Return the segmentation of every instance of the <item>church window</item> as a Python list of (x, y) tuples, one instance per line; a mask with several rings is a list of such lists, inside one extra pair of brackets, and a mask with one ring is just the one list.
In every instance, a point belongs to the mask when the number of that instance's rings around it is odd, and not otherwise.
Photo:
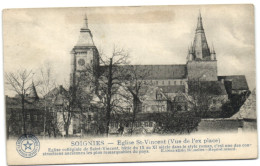
[(153, 126), (153, 122), (149, 122), (149, 127), (152, 127)]
[(30, 120), (30, 114), (27, 114), (27, 120)]
[(170, 81), (168, 81), (169, 86), (170, 85)]
[(174, 85), (176, 85), (176, 81), (174, 81)]
[(180, 82), (181, 86), (183, 82), (181, 80)]
[(156, 85), (158, 85), (158, 81), (156, 81)]
[(164, 85), (164, 81), (162, 81), (162, 85)]

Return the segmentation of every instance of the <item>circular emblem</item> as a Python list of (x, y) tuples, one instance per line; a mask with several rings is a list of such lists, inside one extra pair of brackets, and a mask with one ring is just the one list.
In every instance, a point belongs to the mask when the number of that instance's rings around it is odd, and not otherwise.
[(81, 66), (85, 65), (85, 60), (83, 59), (79, 59), (78, 62), (79, 65)]
[(27, 158), (31, 158), (33, 157), (39, 152), (40, 148), (40, 143), (38, 139), (34, 135), (30, 134), (25, 134), (23, 135), (17, 140), (16, 145), (16, 149), (17, 151), (22, 157)]

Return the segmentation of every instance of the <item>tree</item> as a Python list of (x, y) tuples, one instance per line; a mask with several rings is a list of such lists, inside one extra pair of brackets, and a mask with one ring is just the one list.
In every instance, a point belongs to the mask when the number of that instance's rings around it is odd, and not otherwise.
[(126, 74), (127, 72), (125, 79), (126, 79), (126, 83), (125, 87), (126, 89), (131, 95), (130, 97), (126, 95), (123, 96), (128, 100), (132, 100), (132, 114), (130, 134), (132, 135), (133, 131), (134, 124), (136, 119), (136, 114), (138, 113), (138, 109), (140, 109), (141, 103), (141, 101), (140, 100), (145, 93), (145, 90), (149, 84), (147, 80), (150, 74), (150, 70), (149, 70), (144, 66), (145, 67), (135, 65), (131, 65), (126, 67)]
[(33, 74), (32, 70), (30, 70), (23, 68), (25, 69), (20, 69), (15, 72), (11, 72), (5, 73), (5, 82), (10, 88), (12, 90), (20, 97), (21, 103), (22, 115), (23, 127), (23, 131), (25, 135), (27, 133), (26, 126), (26, 112), (25, 108), (26, 96), (31, 87), (31, 83), (33, 75)]
[[(56, 86), (55, 81), (53, 74), (53, 69), (50, 63), (49, 62), (45, 63), (43, 67), (39, 69), (39, 79), (41, 83), (41, 84), (39, 87), (39, 91), (42, 96), (43, 96), (44, 102), (44, 119), (43, 126), (44, 130), (43, 132), (45, 138), (46, 130), (47, 130), (51, 130), (52, 127), (54, 131), (55, 129), (56, 131), (54, 124), (50, 120), (49, 118), (47, 122), (47, 117), (50, 118), (50, 116), (49, 108), (47, 108), (47, 103), (50, 103), (50, 101), (49, 97), (55, 97), (53, 96), (47, 96), (48, 93)], [(49, 128), (47, 129), (46, 128), (46, 126), (49, 126)], [(46, 124), (48, 122), (51, 124)], [(50, 133), (50, 131), (47, 132)], [(49, 135), (50, 137), (50, 134)]]
[(197, 130), (198, 125), (201, 119), (201, 118), (196, 115), (195, 112), (167, 112), (165, 113), (159, 113), (155, 116), (154, 116), (156, 124), (154, 131), (155, 133), (166, 134), (173, 134), (171, 133), (178, 134), (188, 134), (192, 132)]
[(125, 79), (125, 74), (123, 68), (119, 65), (123, 65), (128, 64), (127, 60), (129, 55), (128, 52), (123, 49), (119, 49), (115, 45), (113, 49), (112, 56), (109, 58), (101, 57), (100, 59), (103, 66), (105, 66), (105, 70), (101, 71), (99, 71), (98, 81), (97, 89), (98, 87), (98, 95), (104, 107), (105, 111), (105, 132), (108, 137), (109, 132), (109, 128), (111, 117), (111, 113), (113, 110), (120, 109), (120, 97), (117, 97), (119, 93), (119, 89)]

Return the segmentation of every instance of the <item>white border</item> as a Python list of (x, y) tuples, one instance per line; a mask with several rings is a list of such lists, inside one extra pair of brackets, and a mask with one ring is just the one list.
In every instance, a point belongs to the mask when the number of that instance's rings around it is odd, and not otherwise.
[[(257, 55), (259, 49), (259, 45), (258, 41), (260, 40), (258, 31), (259, 27), (259, 19), (260, 1), (248, 0), (220, 0), (216, 1), (200, 0), (176, 0), (172, 1), (168, 0), (126, 0), (122, 1), (114, 0), (0, 0), (0, 6), (1, 10), (8, 8), (32, 8), (55, 7), (75, 7), (98, 6), (130, 6), (153, 5), (173, 5), (208, 4), (255, 4), (255, 21), (256, 47), (257, 79), (257, 88), (259, 85), (259, 76), (260, 74), (258, 65), (260, 64), (260, 60)], [(162, 165), (166, 166), (172, 165), (181, 166), (186, 165), (197, 166), (220, 165), (224, 166), (229, 165), (243, 166), (248, 165), (260, 165), (260, 160), (258, 159), (256, 160), (236, 160), (214, 161), (203, 161), (169, 162), (159, 162), (137, 163), (118, 163), (115, 165), (125, 165), (123, 166), (142, 164), (140, 165), (147, 166)], [(5, 130), (5, 119), (3, 81), (3, 40), (0, 40), (0, 48), (1, 52), (0, 65), (1, 63), (0, 72), (1, 85), (0, 88), (0, 134), (0, 165), (7, 165), (6, 160)], [(1, 37), (2, 35), (2, 22), (1, 20), (0, 25)], [(102, 166), (106, 164), (98, 164), (98, 166)], [(257, 103), (259, 103), (259, 99), (257, 96)], [(88, 164), (88, 166), (95, 165), (93, 164)], [(260, 119), (259, 114), (258, 112), (258, 119)], [(260, 142), (259, 137), (258, 138), (258, 142)], [(1, 19), (2, 17), (2, 11), (1, 13)], [(257, 94), (259, 92), (257, 89)], [(259, 129), (259, 123), (258, 126)]]

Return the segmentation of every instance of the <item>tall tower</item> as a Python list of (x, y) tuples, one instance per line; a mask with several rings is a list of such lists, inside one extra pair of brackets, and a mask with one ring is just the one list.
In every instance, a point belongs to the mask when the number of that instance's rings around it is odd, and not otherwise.
[[(92, 80), (91, 81), (93, 75), (94, 78), (97, 74), (97, 73), (99, 66), (99, 53), (93, 41), (93, 37), (91, 32), (89, 28), (88, 27), (88, 21), (87, 17), (85, 17), (83, 26), (80, 30), (80, 33), (79, 38), (77, 43), (74, 47), (71, 52), (71, 68), (70, 85), (73, 86), (79, 85), (83, 87), (80, 88), (86, 89), (89, 85), (89, 84)], [(92, 74), (92, 76), (89, 75)]]
[(202, 20), (201, 13), (199, 13), (197, 24), (197, 27), (195, 33), (194, 41), (189, 50), (187, 57), (187, 66), (188, 78), (189, 80), (204, 81), (217, 81), (217, 65), (216, 54), (214, 49), (213, 47), (212, 52), (210, 52), (203, 26)]

